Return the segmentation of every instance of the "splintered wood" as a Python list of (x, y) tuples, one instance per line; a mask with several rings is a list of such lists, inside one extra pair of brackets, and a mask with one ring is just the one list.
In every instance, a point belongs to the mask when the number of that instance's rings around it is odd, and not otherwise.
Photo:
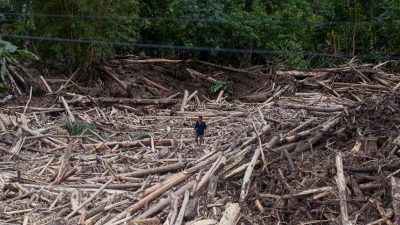
[[(157, 98), (120, 98), (101, 96), (90, 97), (80, 93), (63, 92), (64, 83), (60, 88), (53, 82), (40, 77), (50, 94), (55, 89), (60, 96), (51, 95), (44, 97), (51, 105), (33, 97), (17, 101), (22, 105), (7, 104), (0, 107), (0, 224), (83, 224), (88, 225), (147, 224), (194, 225), (217, 224), (223, 225), (252, 224), (398, 224), (400, 213), (399, 149), (400, 115), (399, 75), (388, 72), (383, 66), (345, 64), (336, 68), (319, 69), (310, 72), (292, 71), (279, 71), (273, 75), (280, 81), (269, 80), (271, 76), (263, 73), (262, 66), (249, 71), (200, 62), (202, 66), (209, 67), (221, 73), (236, 73), (242, 76), (260, 76), (269, 81), (259, 87), (255, 87), (244, 96), (236, 96), (238, 100), (228, 102), (223, 91), (209, 99), (201, 95), (202, 91), (186, 88), (178, 93), (171, 84), (140, 75), (135, 80), (142, 83), (131, 85), (121, 79), (111, 67), (103, 67), (104, 73), (125, 90), (130, 90), (133, 85), (143, 85), (152, 92), (159, 94)], [(161, 70), (162, 64), (189, 66), (186, 61), (157, 59), (145, 60), (123, 59), (112, 63), (158, 65), (156, 69)], [(200, 114), (208, 125), (204, 145), (196, 146), (193, 125)], [(186, 76), (208, 86), (217, 80), (213, 75), (199, 72), (192, 68), (185, 68)]]

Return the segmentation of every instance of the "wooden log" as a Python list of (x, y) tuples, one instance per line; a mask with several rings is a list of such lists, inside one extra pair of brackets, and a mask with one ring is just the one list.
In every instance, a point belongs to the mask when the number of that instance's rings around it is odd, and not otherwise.
[(398, 84), (394, 86), (392, 90), (395, 91), (397, 91), (400, 87), (400, 81)]
[(2, 122), (6, 128), (11, 127), (12, 125), (12, 123), (4, 114), (0, 113), (0, 121), (2, 121)]
[[(257, 140), (257, 136), (254, 132), (254, 135), (250, 138), (244, 142), (243, 141), (242, 145), (238, 148), (243, 149), (248, 145), (252, 143)], [(259, 133), (260, 138), (262, 136), (271, 129), (271, 125), (266, 125), (268, 126), (263, 126), (260, 132)]]
[(185, 219), (191, 219), (195, 218), (198, 214), (199, 198), (200, 197), (195, 197), (191, 199), (190, 198), (185, 214)]
[(288, 161), (289, 166), (291, 170), (291, 171), (295, 171), (295, 169), (293, 161), (288, 151), (286, 150), (288, 149), (283, 149), (283, 152), (285, 156)]
[(379, 189), (385, 186), (383, 185), (385, 184), (379, 183), (367, 183), (363, 184), (359, 184), (360, 191), (361, 190), (366, 190)]
[(185, 110), (185, 108), (186, 106), (189, 93), (186, 89), (184, 92), (184, 94), (181, 105), (180, 110), (180, 112), (184, 112)]
[[(246, 199), (250, 185), (251, 179), (252, 174), (257, 161), (260, 155), (263, 150), (259, 148), (256, 149), (252, 158), (246, 170), (243, 180), (242, 188), (241, 189), (240, 202), (244, 202)], [(273, 148), (276, 143), (278, 142), (279, 138), (278, 136), (275, 136), (269, 141), (268, 146), (269, 149)], [(270, 128), (270, 126), (266, 126), (269, 128)]]
[(364, 84), (345, 83), (338, 82), (334, 82), (332, 85), (332, 87), (343, 88), (343, 87), (356, 88), (365, 89), (382, 90), (390, 90), (389, 88), (382, 85)]
[(60, 159), (60, 164), (61, 164), (58, 172), (53, 183), (54, 184), (59, 184), (66, 178), (64, 178), (66, 174), (68, 171), (69, 163), (71, 156), (71, 152), (72, 144), (69, 144), (66, 148), (64, 153), (62, 157)]
[(210, 179), (219, 168), (221, 165), (225, 164), (226, 160), (227, 159), (223, 156), (221, 154), (218, 158), (207, 172), (201, 179), (197, 184), (195, 191), (197, 192), (201, 190), (209, 181)]
[(179, 100), (177, 99), (166, 99), (168, 98), (160, 99), (144, 99), (126, 98), (122, 98), (106, 97), (103, 97), (99, 98), (95, 98), (95, 101), (107, 104), (113, 104), (117, 103), (122, 104), (129, 104), (144, 105), (148, 105), (167, 104), (175, 104), (179, 102)]
[(259, 73), (258, 73), (246, 70), (240, 69), (229, 67), (222, 66), (215, 64), (203, 61), (195, 61), (198, 63), (212, 67), (222, 69), (229, 71), (238, 73), (242, 73), (246, 74), (259, 76), (265, 74)]
[(227, 203), (226, 208), (220, 221), (218, 224), (219, 225), (236, 225), (240, 217), (240, 207), (238, 203)]
[(309, 72), (297, 71), (276, 71), (275, 74), (281, 76), (285, 76), (302, 77), (313, 77), (327, 74), (326, 72), (318, 71), (312, 72), (314, 71)]
[(208, 201), (212, 201), (214, 198), (216, 194), (218, 182), (218, 177), (213, 175), (212, 175), (209, 180), (209, 184), (207, 190), (207, 199)]
[(351, 69), (353, 71), (357, 73), (364, 82), (369, 81), (367, 82), (371, 82), (371, 81), (367, 76), (357, 69), (350, 63), (347, 63)]
[(185, 193), (184, 198), (182, 203), (181, 208), (177, 217), (176, 222), (175, 220), (175, 225), (181, 225), (183, 222), (184, 217), (187, 205), (188, 205), (190, 193), (188, 190)]
[(316, 188), (303, 191), (298, 192), (296, 193), (279, 196), (280, 195), (268, 194), (260, 194), (261, 197), (273, 198), (278, 199), (287, 199), (295, 197), (300, 197), (312, 194), (320, 193), (325, 192), (330, 192), (334, 190), (334, 188), (332, 187), (323, 187), (319, 188)]
[(81, 209), (91, 202), (94, 198), (98, 195), (109, 185), (114, 181), (114, 178), (112, 178), (101, 187), (85, 201), (81, 204), (69, 214), (65, 217), (66, 220), (70, 219), (73, 216)]
[(344, 110), (344, 106), (328, 107), (319, 107), (303, 105), (291, 104), (279, 104), (277, 105), (284, 108), (299, 109), (304, 109), (310, 111), (327, 112), (337, 112), (342, 111)]
[(185, 224), (189, 225), (214, 225), (218, 223), (218, 221), (211, 219), (203, 219), (205, 220), (192, 221)]
[[(213, 162), (219, 158), (222, 154), (223, 153), (219, 152), (215, 154), (214, 154), (208, 158), (204, 159), (203, 160), (192, 167), (183, 172), (182, 173), (187, 174), (192, 174), (207, 165)], [(164, 200), (162, 200), (157, 204), (144, 213), (137, 217), (138, 218), (145, 218), (156, 213), (164, 208), (170, 203), (171, 199), (172, 198), (168, 198)], [(155, 185), (147, 190), (152, 190), (147, 192), (150, 193), (143, 196), (148, 196), (148, 195), (160, 190), (163, 187), (169, 184), (171, 179), (171, 181), (176, 180), (175, 176), (176, 177), (182, 176), (180, 172), (180, 174), (174, 176), (169, 180), (162, 185), (163, 186)], [(187, 190), (188, 190), (193, 187), (196, 182), (197, 181), (192, 181), (190, 182), (189, 182), (181, 188), (174, 194), (177, 195), (181, 195)]]
[(342, 154), (338, 153), (336, 156), (337, 177), (337, 180), (336, 180), (338, 188), (339, 193), (340, 203), (341, 219), (342, 225), (352, 225), (349, 221), (347, 210), (346, 191), (346, 183), (344, 174), (343, 169), (343, 165)]
[(175, 196), (173, 197), (175, 197), (171, 208), (173, 209), (169, 211), (171, 212), (170, 213), (163, 225), (170, 225), (175, 224), (175, 221), (178, 214), (178, 209), (179, 199)]
[[(100, 213), (104, 213), (115, 208), (116, 207), (124, 205), (130, 202), (129, 198), (122, 201), (107, 206), (107, 204), (111, 199), (112, 201), (113, 196), (111, 196), (109, 197), (98, 204), (95, 205), (98, 205), (94, 208), (88, 211), (85, 211), (84, 214), (84, 219), (87, 220), (93, 220), (93, 216)], [(89, 223), (85, 221), (85, 224)], [(99, 219), (101, 218), (97, 218), (97, 220)]]
[(169, 172), (173, 172), (184, 168), (185, 167), (187, 163), (185, 162), (181, 162), (173, 164), (159, 167), (158, 167), (147, 169), (140, 170), (133, 172), (128, 173), (118, 174), (118, 177), (144, 177), (150, 175), (157, 174), (161, 174)]
[(197, 90), (195, 91), (191, 94), (189, 96), (187, 99), (186, 104), (196, 95), (198, 94), (198, 91)]
[(390, 178), (391, 182), (391, 190), (392, 204), (394, 211), (395, 218), (394, 219), (394, 224), (400, 224), (400, 179), (393, 176)]
[(220, 103), (221, 100), (223, 96), (224, 92), (224, 90), (221, 90), (218, 95), (216, 101), (216, 103)]
[[(171, 197), (167, 197), (169, 198), (162, 199), (156, 204), (149, 208), (149, 209), (138, 216), (137, 215), (136, 219), (146, 218), (153, 215), (162, 210), (169, 205), (171, 201)], [(174, 192), (174, 195), (179, 196), (184, 194), (186, 190), (188, 190), (192, 188), (195, 185), (196, 181), (195, 182), (194, 180), (189, 182)]]
[(262, 205), (261, 201), (258, 199), (256, 199), (255, 204), (257, 208), (260, 212), (260, 213), (264, 213), (265, 211), (265, 209)]
[(212, 84), (214, 84), (217, 80), (211, 77), (199, 72), (192, 69), (186, 68), (186, 70), (190, 73), (192, 77), (198, 77), (207, 81)]
[(14, 98), (13, 97), (12, 95), (7, 95), (7, 96), (0, 100), (0, 105), (2, 105), (6, 103), (8, 101)]
[[(123, 183), (121, 184), (111, 184), (105, 188), (108, 189), (113, 189), (120, 190), (136, 188), (139, 188), (144, 184), (140, 183)], [(65, 186), (62, 187), (69, 188), (77, 188), (82, 189), (86, 188), (90, 189), (94, 188), (97, 189), (103, 186), (102, 184), (73, 184)]]
[(291, 86), (287, 85), (286, 86), (280, 89), (276, 90), (276, 92), (264, 102), (262, 108), (266, 107), (270, 105), (273, 105), (274, 104), (273, 100), (278, 98)]
[[(232, 170), (238, 167), (238, 166), (246, 157), (251, 148), (251, 146), (247, 146), (247, 147), (238, 152), (231, 156), (229, 158), (226, 164), (218, 176), (225, 174), (231, 170)], [(238, 144), (234, 143), (232, 149), (236, 147), (236, 145)], [(224, 179), (226, 179), (229, 177), (224, 176)], [(227, 152), (229, 150), (228, 148)], [(243, 164), (242, 165), (243, 167)]]
[(15, 153), (11, 152), (4, 148), (0, 146), (0, 151), (5, 153), (11, 155), (11, 156), (23, 161), (29, 161), (32, 159), (27, 158)]
[(319, 81), (314, 79), (315, 82), (321, 85), (321, 86), (329, 91), (335, 96), (339, 98), (341, 97), (336, 91), (329, 86), (324, 83), (325, 82), (321, 82)]
[(64, 195), (66, 193), (63, 191), (61, 191), (57, 196), (56, 198), (49, 207), (49, 211), (51, 211), (56, 205)]
[(166, 97), (166, 99), (173, 99), (180, 95), (182, 93), (178, 92), (170, 96)]
[(48, 92), (49, 93), (53, 93), (52, 89), (51, 88), (43, 77), (44, 76), (41, 76), (39, 77), (42, 82), (43, 83), (45, 87)]
[(360, 199), (364, 197), (364, 195), (361, 190), (357, 182), (353, 180), (351, 183), (351, 186), (356, 197)]
[(167, 91), (169, 90), (165, 87), (157, 83), (146, 78), (142, 76), (140, 76), (140, 79), (144, 81), (145, 83), (158, 89), (163, 91)]
[(75, 118), (68, 105), (63, 96), (60, 97), (60, 98), (68, 115), (71, 122), (75, 122)]
[(312, 145), (318, 141), (322, 138), (324, 134), (330, 130), (338, 124), (340, 120), (340, 117), (337, 117), (323, 124), (321, 129), (318, 131), (317, 131), (315, 135), (307, 140), (307, 142), (301, 143), (301, 142), (297, 145), (295, 150), (290, 154), (293, 156), (299, 155), (301, 153), (310, 148), (310, 145)]
[(166, 192), (167, 191), (181, 183), (186, 180), (193, 175), (191, 174), (193, 173), (181, 173), (168, 183), (158, 189), (154, 192), (147, 196), (142, 199), (122, 212), (116, 215), (113, 219), (109, 221), (106, 225), (108, 225), (112, 224), (112, 223), (122, 219), (129, 213), (131, 214), (135, 213), (149, 203)]
[(111, 70), (111, 69), (105, 66), (102, 67), (102, 68), (106, 75), (107, 75), (112, 79), (118, 83), (125, 91), (128, 90), (128, 85), (116, 77), (114, 74)]
[(286, 137), (293, 134), (294, 133), (309, 125), (311, 123), (316, 120), (316, 118), (312, 118), (308, 120), (298, 126), (292, 130), (288, 132), (285, 136)]
[(167, 184), (177, 176), (179, 176), (180, 173), (172, 175), (168, 177), (167, 178), (167, 179), (159, 183), (157, 183), (152, 186), (147, 188), (148, 189), (143, 190), (143, 192), (138, 195), (140, 196), (138, 197), (143, 198), (149, 195), (157, 190), (163, 186)]
[[(151, 139), (145, 139), (143, 140), (130, 141), (120, 142), (108, 142), (96, 144), (84, 144), (82, 145), (85, 149), (90, 150), (95, 150), (95, 149), (99, 150), (103, 150), (109, 148), (113, 148), (118, 145), (119, 148), (130, 148), (147, 146), (151, 146)], [(173, 146), (174, 144), (174, 140), (172, 139), (162, 139), (158, 140), (154, 140), (154, 145), (157, 146)], [(196, 140), (193, 138), (190, 138), (186, 139), (182, 139), (183, 143), (192, 143)]]
[(153, 218), (142, 219), (138, 220), (134, 220), (130, 221), (127, 225), (159, 225), (161, 224), (161, 220), (157, 217), (153, 217)]
[(101, 220), (102, 216), (104, 218), (103, 216), (107, 213), (103, 211), (104, 212), (101, 212), (87, 219), (82, 223), (85, 225), (96, 225), (96, 222), (100, 220)]
[(272, 94), (271, 92), (263, 92), (265, 93), (260, 93), (248, 96), (239, 97), (239, 99), (243, 100), (247, 102), (254, 102), (261, 103), (266, 101)]

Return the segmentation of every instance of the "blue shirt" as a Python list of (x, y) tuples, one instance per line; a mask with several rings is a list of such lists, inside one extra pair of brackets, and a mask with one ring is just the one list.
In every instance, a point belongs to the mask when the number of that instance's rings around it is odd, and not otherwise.
[(198, 120), (195, 125), (195, 130), (198, 135), (204, 135), (204, 132), (207, 128), (207, 126), (205, 122), (203, 122), (199, 123)]

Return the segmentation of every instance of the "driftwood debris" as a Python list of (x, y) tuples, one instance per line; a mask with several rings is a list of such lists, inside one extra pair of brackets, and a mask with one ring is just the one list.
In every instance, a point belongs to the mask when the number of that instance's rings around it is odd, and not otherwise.
[[(400, 76), (381, 65), (347, 63), (334, 68), (327, 68), (308, 71), (272, 71), (266, 75), (267, 68), (259, 66), (248, 69), (225, 67), (205, 62), (159, 59), (133, 59), (114, 60), (111, 66), (102, 68), (108, 78), (104, 87), (111, 83), (116, 87), (106, 95), (97, 94), (89, 95), (87, 91), (66, 92), (65, 80), (60, 81), (44, 77), (40, 78), (48, 93), (44, 98), (10, 95), (15, 101), (3, 101), (0, 110), (0, 224), (197, 224), (380, 224), (397, 224), (400, 216), (399, 152), (400, 148), (400, 95), (399, 91)], [(257, 79), (258, 84), (228, 99), (220, 89), (218, 96), (206, 95), (216, 80), (233, 76)], [(202, 116), (208, 125), (204, 145), (196, 146), (193, 128), (197, 116)], [(167, 71), (166, 79), (140, 71), (131, 79), (122, 80), (124, 71), (131, 67), (152, 68), (156, 71)], [(130, 98), (120, 93), (112, 94), (120, 89), (124, 90), (132, 88), (138, 93)], [(197, 85), (175, 85), (172, 81), (181, 79)], [(72, 129), (64, 126), (66, 120), (75, 125)], [(234, 91), (239, 90), (243, 84), (234, 83)]]
[(240, 207), (238, 203), (229, 203), (226, 205), (226, 209), (218, 225), (236, 225), (240, 216)]
[(392, 193), (391, 191), (392, 200), (392, 204), (394, 211), (395, 216), (394, 223), (395, 224), (399, 224), (400, 220), (400, 180), (399, 178), (391, 177), (391, 187)]
[(346, 184), (343, 167), (343, 162), (342, 155), (343, 154), (339, 153), (336, 157), (337, 177), (336, 176), (340, 201), (341, 221), (343, 225), (350, 225), (351, 223), (349, 222), (347, 206), (346, 198)]

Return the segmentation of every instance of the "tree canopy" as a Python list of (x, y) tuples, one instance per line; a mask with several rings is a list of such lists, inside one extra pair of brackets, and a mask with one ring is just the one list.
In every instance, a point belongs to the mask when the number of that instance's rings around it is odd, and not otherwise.
[[(320, 0), (295, 0), (289, 1), (267, 0), (169, 0), (162, 1), (150, 0), (145, 1), (135, 0), (104, 0), (96, 1), (86, 0), (40, 1), (10, 0), (8, 4), (4, 3), (0, 6), (2, 11), (6, 13), (2, 23), (8, 23), (7, 34), (54, 39), (29, 42), (27, 46), (38, 53), (42, 58), (50, 60), (65, 60), (76, 67), (86, 67), (94, 61), (120, 53), (143, 51), (152, 55), (185, 55), (225, 63), (239, 63), (243, 65), (253, 62), (264, 63), (284, 62), (305, 68), (315, 64), (329, 63), (330, 57), (308, 53), (336, 54), (342, 56), (362, 55), (367, 61), (383, 56), (394, 56), (400, 51), (400, 3), (396, 0)], [(214, 51), (199, 52), (199, 50), (218, 49), (250, 49), (240, 53), (218, 53)], [(178, 51), (172, 48), (157, 48), (161, 45), (183, 46), (197, 51), (182, 50)], [(131, 46), (120, 43), (140, 43), (149, 45)], [(250, 51), (263, 50), (262, 54), (249, 54)], [(298, 54), (304, 51), (308, 54)]]

